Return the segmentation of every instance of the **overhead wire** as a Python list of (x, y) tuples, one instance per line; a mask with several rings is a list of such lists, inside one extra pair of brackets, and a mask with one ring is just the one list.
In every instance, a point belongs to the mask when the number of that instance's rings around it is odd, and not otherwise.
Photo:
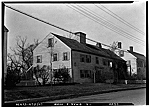
[[(122, 30), (123, 28), (120, 27), (119, 28), (113, 23), (105, 19), (105, 18), (99, 15), (96, 14), (96, 13), (87, 8), (86, 7), (83, 6), (81, 7), (81, 6), (77, 5), (78, 7), (82, 8), (83, 10), (87, 11), (98, 18), (99, 21), (102, 21), (102, 23), (105, 23), (105, 25), (109, 24), (109, 26), (115, 27), (113, 29), (117, 30), (118, 31), (119, 30), (119, 32), (122, 32), (133, 37), (131, 37), (132, 38), (134, 37), (134, 39), (137, 39), (138, 41), (145, 42), (144, 41), (130, 34), (130, 33), (127, 33), (127, 31), (124, 30)], [(84, 9), (85, 7), (86, 9)], [(103, 21), (102, 21), (103, 20)]]
[[(54, 27), (61, 30), (72, 34), (74, 35), (76, 34), (72, 32), (63, 28), (57, 26), (46, 21), (42, 20), (38, 18), (28, 14), (19, 10), (6, 5), (5, 4), (6, 7), (18, 12), (32, 18), (44, 23)], [(109, 45), (104, 44), (100, 42), (87, 38), (86, 39), (93, 42), (100, 43), (103, 45), (111, 48), (111, 46)], [(122, 50), (124, 49), (117, 48), (117, 50)], [(123, 51), (128, 52), (126, 50)], [(77, 34), (76, 36), (78, 36)], [(47, 37), (47, 36), (46, 35), (46, 37)]]
[[(105, 26), (107, 28), (121, 35), (122, 35), (122, 33), (120, 33), (119, 31), (117, 31), (111, 28), (110, 28), (110, 26), (107, 26), (101, 22), (97, 21), (97, 19), (95, 19), (96, 18), (90, 15), (90, 14), (74, 6), (71, 7), (72, 6), (66, 5), (71, 8), (78, 12), (81, 14), (102, 25)], [(128, 37), (124, 35), (126, 38), (131, 39), (131, 38)], [(141, 43), (137, 41), (140, 45)], [(78, 9), (79, 11), (75, 10)], [(81, 13), (81, 10), (83, 13)], [(132, 39), (133, 41), (136, 41)], [(74, 7), (74, 8), (72, 8), (72, 7)], [(83, 14), (83, 13), (85, 13)], [(85, 15), (85, 14), (87, 14)], [(75, 8), (75, 9), (74, 8)], [(80, 11), (80, 12), (79, 11)], [(89, 17), (90, 16), (90, 17)], [(92, 17), (92, 18), (91, 18)], [(94, 19), (93, 18), (94, 18)], [(144, 44), (143, 45), (144, 45)]]
[[(104, 6), (100, 4), (103, 7), (102, 9), (100, 6), (98, 6), (98, 5), (94, 4), (98, 8), (115, 18), (115, 19), (119, 20), (121, 22), (127, 26), (135, 30), (135, 31), (139, 32), (140, 34), (145, 35), (145, 33), (129, 23), (119, 16)], [(103, 9), (104, 7), (106, 10)], [(106, 11), (106, 10), (108, 10)], [(110, 11), (108, 12), (108, 11)], [(110, 12), (110, 13), (109, 13)]]

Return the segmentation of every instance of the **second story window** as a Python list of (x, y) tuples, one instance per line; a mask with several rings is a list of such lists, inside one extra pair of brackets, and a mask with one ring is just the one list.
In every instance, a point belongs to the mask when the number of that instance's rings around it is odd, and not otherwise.
[(42, 55), (38, 55), (40, 56), (37, 56), (37, 63), (42, 63)]
[(80, 55), (80, 62), (85, 62), (85, 55), (81, 54)]
[(53, 47), (53, 38), (49, 38), (48, 41), (48, 47)]
[(111, 60), (109, 63), (110, 68), (111, 67), (112, 67), (113, 64)]
[(57, 53), (53, 54), (53, 61), (57, 61), (58, 60)]
[(105, 59), (103, 59), (103, 65), (107, 66), (108, 65), (108, 61)]
[(90, 55), (86, 55), (86, 61), (87, 63), (91, 63), (91, 56)]
[(99, 63), (98, 57), (94, 58), (96, 59), (96, 64), (100, 64)]
[(69, 52), (64, 52), (63, 55), (63, 60), (69, 60), (69, 55), (70, 57)]

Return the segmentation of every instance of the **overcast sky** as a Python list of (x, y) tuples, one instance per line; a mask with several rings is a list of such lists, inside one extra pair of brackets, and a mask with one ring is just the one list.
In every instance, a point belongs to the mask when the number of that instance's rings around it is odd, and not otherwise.
[[(129, 49), (129, 46), (133, 46), (135, 51), (140, 53), (146, 55), (146, 45), (145, 47), (141, 41), (141, 44), (137, 43), (135, 40), (133, 41), (130, 39), (124, 37), (110, 30), (88, 18), (70, 8), (64, 4), (5, 4), (7, 5), (15, 8), (22, 11), (39, 18), (53, 24), (73, 32), (81, 31), (85, 33), (86, 33), (87, 38), (89, 38), (100, 42), (109, 45), (113, 43), (115, 41), (121, 41), (122, 43), (123, 49)], [(42, 40), (45, 36), (51, 32), (62, 35), (68, 35), (68, 33), (43, 23), (10, 9), (6, 7), (5, 10), (5, 19), (4, 23), (7, 28), (9, 29), (8, 40), (8, 52), (10, 52), (9, 47), (15, 47), (16, 39), (17, 36), (21, 36), (23, 37), (27, 36), (28, 40), (29, 43), (33, 43), (33, 40), (36, 39)], [(146, 3), (144, 2), (135, 2), (131, 4), (101, 4), (131, 24), (145, 33), (146, 15), (145, 13), (146, 9)], [(129, 33), (133, 35), (141, 40), (145, 41), (146, 37), (147, 36), (143, 35), (122, 23), (105, 12), (96, 7), (94, 4), (80, 4), (78, 5), (86, 7), (89, 9), (95, 12), (96, 14), (101, 16), (115, 24), (117, 27), (121, 28)], [(100, 4), (95, 4), (100, 7), (104, 9)]]

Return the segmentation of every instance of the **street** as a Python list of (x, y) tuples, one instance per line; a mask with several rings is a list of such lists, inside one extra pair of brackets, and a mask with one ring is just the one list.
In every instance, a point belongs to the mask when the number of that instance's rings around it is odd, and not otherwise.
[(133, 90), (121, 91), (108, 93), (93, 95), (87, 96), (77, 97), (79, 98), (66, 99), (58, 100), (47, 102), (45, 103), (133, 103), (135, 105), (146, 105), (146, 89), (144, 88), (145, 89), (139, 89)]

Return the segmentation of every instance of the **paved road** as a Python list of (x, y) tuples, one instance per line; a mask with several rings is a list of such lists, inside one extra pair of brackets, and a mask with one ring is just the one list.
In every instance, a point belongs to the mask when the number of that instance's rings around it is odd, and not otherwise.
[(146, 105), (146, 90), (145, 88), (143, 89), (139, 89), (133, 90), (121, 91), (108, 93), (93, 95), (87, 96), (77, 97), (79, 98), (67, 99), (58, 100), (47, 102), (50, 103), (120, 103), (118, 102), (123, 103), (133, 103), (135, 105)]

